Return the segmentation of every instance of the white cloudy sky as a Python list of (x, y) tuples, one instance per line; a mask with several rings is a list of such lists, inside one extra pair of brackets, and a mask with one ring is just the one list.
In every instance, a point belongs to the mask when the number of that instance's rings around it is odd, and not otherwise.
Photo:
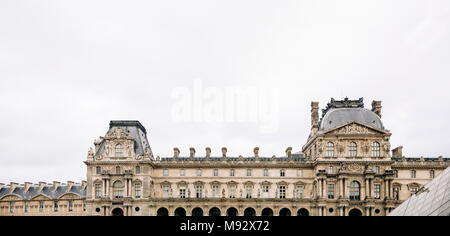
[[(250, 155), (254, 146), (259, 146), (264, 156), (283, 155), (286, 147), (291, 146), (298, 152), (309, 134), (311, 100), (319, 101), (322, 107), (333, 97), (365, 98), (367, 108), (373, 99), (383, 100), (383, 122), (392, 132), (392, 146), (404, 145), (406, 156), (450, 156), (448, 133), (450, 112), (448, 88), (450, 75), (450, 2), (446, 0), (410, 0), (362, 1), (238, 0), (216, 1), (207, 0), (123, 1), (104, 0), (46, 1), (0, 0), (0, 182), (19, 181), (85, 180), (85, 167), (82, 162), (94, 140), (107, 131), (109, 121), (115, 119), (138, 119), (147, 128), (154, 155), (169, 156), (176, 145), (185, 155), (191, 145), (202, 153), (205, 146), (210, 146), (217, 155), (221, 146), (227, 146), (231, 155)], [(278, 89), (278, 128), (272, 133), (261, 133), (257, 122), (194, 122), (176, 123), (172, 113), (174, 102), (172, 95), (176, 88), (186, 88), (194, 94), (203, 94), (194, 89), (194, 81), (201, 81), (204, 87), (214, 87), (222, 92), (226, 87), (238, 88)]]

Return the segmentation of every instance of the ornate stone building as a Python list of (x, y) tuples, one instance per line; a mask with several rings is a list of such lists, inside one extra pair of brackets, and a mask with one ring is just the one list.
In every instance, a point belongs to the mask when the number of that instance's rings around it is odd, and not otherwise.
[(319, 105), (316, 101), (311, 104), (311, 132), (300, 152), (294, 153), (291, 147), (287, 148), (285, 157), (264, 157), (259, 155), (259, 148), (254, 148), (254, 156), (248, 157), (227, 155), (227, 148), (222, 148), (219, 155), (214, 155), (209, 147), (202, 154), (192, 147), (184, 157), (178, 148), (174, 148), (173, 157), (155, 157), (148, 142), (146, 129), (137, 121), (111, 121), (109, 129), (105, 136), (95, 141), (95, 149), (91, 149), (85, 162), (87, 169), (87, 181), (80, 184), (68, 183), (62, 186), (58, 183), (33, 185), (29, 183), (22, 185), (12, 183), (8, 186), (0, 185), (0, 215), (116, 215), (137, 216), (146, 215), (193, 216), (206, 215), (287, 216), (291, 215), (308, 216), (346, 216), (350, 215), (383, 216), (388, 214), (403, 201), (408, 198), (450, 165), (450, 159), (441, 157), (435, 158), (404, 158), (401, 146), (391, 151), (390, 142), (391, 132), (385, 128), (381, 120), (381, 102), (373, 101), (371, 110), (364, 108), (363, 99), (337, 101), (332, 99), (319, 117)]

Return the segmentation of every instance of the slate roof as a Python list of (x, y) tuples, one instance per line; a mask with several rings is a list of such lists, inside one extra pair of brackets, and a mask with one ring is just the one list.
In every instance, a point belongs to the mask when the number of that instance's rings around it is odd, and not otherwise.
[(330, 130), (335, 128), (355, 121), (373, 128), (377, 129), (384, 130), (384, 127), (380, 117), (373, 112), (367, 109), (363, 108), (338, 108), (336, 109), (332, 109), (327, 112), (322, 119), (320, 129), (325, 131)]
[(25, 188), (24, 186), (17, 186), (11, 193), (11, 186), (5, 186), (0, 189), (0, 199), (8, 195), (15, 195), (21, 197), (22, 199), (29, 200), (39, 195), (43, 195), (51, 199), (57, 199), (66, 194), (70, 193), (78, 195), (82, 198), (86, 198), (86, 187), (78, 184), (74, 184), (69, 190), (69, 186), (65, 185), (58, 186), (55, 190), (53, 185), (47, 185), (40, 190), (40, 187), (35, 185), (29, 187), (28, 191), (24, 192)]
[[(111, 121), (109, 129), (106, 134), (109, 134), (113, 132), (115, 128), (121, 128), (132, 136), (135, 142), (134, 145), (134, 152), (138, 155), (144, 155), (145, 149), (148, 148), (151, 155), (151, 149), (147, 137), (147, 132), (143, 125), (138, 121)], [(100, 144), (99, 150), (96, 155), (101, 155), (105, 150), (105, 142), (103, 139)]]

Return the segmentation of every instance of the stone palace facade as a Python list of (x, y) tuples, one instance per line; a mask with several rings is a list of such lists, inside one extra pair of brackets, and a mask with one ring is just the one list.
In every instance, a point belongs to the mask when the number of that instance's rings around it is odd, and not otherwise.
[(111, 121), (109, 129), (105, 136), (94, 142), (95, 148), (90, 150), (85, 162), (87, 169), (87, 180), (80, 183), (50, 183), (0, 184), (0, 215), (75, 215), (114, 216), (326, 216), (385, 216), (413, 194), (420, 192), (422, 187), (450, 165), (450, 159), (441, 157), (429, 158), (407, 158), (402, 155), (402, 146), (391, 150), (390, 142), (391, 132), (387, 130), (381, 120), (381, 102), (373, 101), (371, 110), (364, 108), (363, 99), (339, 101), (332, 99), (319, 117), (319, 103), (311, 102), (311, 132), (306, 143), (297, 153), (291, 147), (287, 148), (284, 157), (264, 157), (259, 155), (259, 147), (254, 148), (254, 156), (248, 157), (227, 155), (227, 148), (222, 148), (220, 154), (215, 156), (209, 147), (202, 153), (191, 147), (186, 157), (182, 155), (179, 149), (174, 147), (173, 157), (154, 156), (147, 138), (147, 130), (137, 121)]

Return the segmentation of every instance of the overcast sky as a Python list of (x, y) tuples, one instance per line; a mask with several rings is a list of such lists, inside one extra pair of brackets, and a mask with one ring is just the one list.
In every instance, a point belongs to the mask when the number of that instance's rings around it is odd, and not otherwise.
[[(374, 99), (383, 101), (382, 115), (385, 127), (392, 131), (392, 147), (403, 145), (406, 156), (449, 156), (450, 78), (450, 2), (446, 0), (329, 1), (271, 0), (229, 0), (101, 1), (86, 0), (68, 1), (12, 1), (0, 1), (0, 182), (23, 181), (81, 180), (86, 178), (84, 159), (95, 138), (105, 135), (110, 120), (125, 119), (139, 120), (147, 129), (154, 155), (171, 156), (173, 147), (180, 147), (182, 154), (187, 155), (189, 146), (195, 147), (203, 155), (205, 146), (211, 146), (214, 155), (218, 155), (222, 146), (227, 146), (230, 155), (251, 155), (254, 147), (259, 146), (262, 156), (282, 155), (289, 145), (299, 152), (310, 132), (310, 101), (319, 101), (322, 109), (332, 96), (337, 99), (364, 97), (367, 108)], [(176, 91), (184, 91), (207, 102), (219, 99), (213, 95), (224, 93), (227, 88), (234, 90), (252, 88), (264, 93), (256, 97), (258, 102), (270, 108), (268, 113), (256, 115), (257, 120), (229, 121), (198, 119), (180, 121), (173, 110), (182, 103)], [(262, 130), (260, 121), (268, 116), (273, 126), (269, 132)], [(207, 92), (214, 97), (202, 98)]]

